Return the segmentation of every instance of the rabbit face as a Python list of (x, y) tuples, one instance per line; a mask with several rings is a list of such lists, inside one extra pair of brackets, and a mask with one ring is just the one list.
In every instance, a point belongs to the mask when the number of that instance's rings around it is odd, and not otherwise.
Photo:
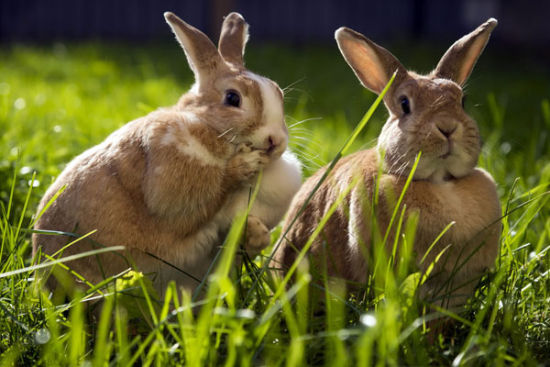
[(226, 112), (232, 116), (225, 120), (221, 118), (218, 122), (229, 126), (218, 126), (219, 131), (234, 144), (248, 144), (256, 149), (264, 150), (274, 157), (280, 157), (287, 147), (288, 139), (288, 133), (284, 116), (283, 95), (282, 91), (276, 83), (268, 79), (248, 71), (240, 71), (235, 75), (221, 78), (215, 82), (215, 86), (217, 102)]
[(378, 148), (385, 152), (385, 167), (387, 172), (398, 175), (408, 175), (417, 154), (422, 151), (421, 159), (415, 172), (414, 179), (428, 179), (434, 181), (440, 181), (452, 178), (460, 178), (470, 173), (475, 166), (480, 152), (480, 139), (476, 123), (467, 115), (462, 106), (463, 93), (459, 85), (450, 80), (434, 77), (424, 77), (416, 75), (407, 76), (405, 80), (392, 89), (391, 94), (386, 100), (386, 105), (390, 115), (379, 137)]
[(271, 158), (279, 158), (286, 149), (288, 142), (288, 132), (284, 116), (283, 95), (282, 91), (276, 83), (268, 79), (244, 70), (229, 72), (212, 81), (212, 86), (205, 92), (200, 92), (194, 87), (189, 95), (184, 95), (178, 104), (178, 108), (184, 111), (191, 109), (197, 110), (196, 115), (202, 117), (201, 122), (209, 125), (217, 132), (218, 136), (235, 145), (245, 144), (257, 149), (266, 151)]
[(425, 76), (407, 71), (395, 56), (363, 35), (346, 27), (342, 27), (336, 31), (335, 36), (339, 47), (345, 59), (363, 85), (379, 95), (395, 72), (395, 80), (383, 98), (390, 115), (379, 137), (378, 147), (384, 157), (383, 161), (385, 172), (399, 176), (409, 174), (417, 154), (421, 151), (421, 156), (414, 178), (440, 182), (450, 179), (464, 177), (473, 171), (480, 152), (480, 140), (477, 125), (465, 112), (462, 105), (463, 94), (461, 90), (498, 21), (491, 18), (476, 29), (455, 42), (442, 57), (433, 72)]
[(249, 72), (250, 77), (255, 80), (260, 91), (262, 104), (261, 113), (261, 120), (263, 124), (250, 134), (250, 141), (255, 148), (261, 149), (265, 150), (273, 156), (280, 157), (287, 148), (288, 140), (288, 132), (284, 116), (283, 101), (284, 96), (282, 91), (276, 83), (268, 79)]
[(182, 97), (178, 104), (178, 108), (183, 111), (196, 110), (195, 114), (201, 117), (200, 121), (212, 127), (219, 137), (236, 146), (244, 144), (258, 150), (264, 150), (270, 158), (278, 158), (285, 151), (288, 141), (288, 133), (284, 118), (283, 99), (283, 92), (275, 82), (251, 72), (244, 67), (243, 57), (248, 36), (248, 27), (242, 16), (236, 13), (229, 14), (225, 19), (222, 28), (218, 48), (201, 32), (182, 21), (173, 14), (167, 13), (166, 18), (186, 54), (189, 64), (195, 75), (195, 83), (190, 92)]

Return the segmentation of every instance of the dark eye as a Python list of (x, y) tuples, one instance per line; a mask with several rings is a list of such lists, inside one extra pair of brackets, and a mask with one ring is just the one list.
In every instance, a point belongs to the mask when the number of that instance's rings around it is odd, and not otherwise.
[(411, 112), (410, 108), (410, 104), (409, 100), (406, 96), (402, 96), (399, 100), (400, 100), (400, 104), (404, 114), (408, 114)]
[(224, 104), (230, 106), (236, 107), (240, 107), (241, 98), (237, 91), (233, 90), (227, 90), (225, 94)]
[(463, 109), (465, 106), (466, 101), (466, 97), (465, 94), (462, 98), (461, 102), (462, 106)]

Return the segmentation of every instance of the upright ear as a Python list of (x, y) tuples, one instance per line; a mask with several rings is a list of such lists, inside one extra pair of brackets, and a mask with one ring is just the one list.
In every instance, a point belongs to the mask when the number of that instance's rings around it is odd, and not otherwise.
[(466, 35), (454, 43), (443, 56), (439, 62), (434, 72), (437, 77), (449, 79), (462, 86), (466, 81), (471, 73), (474, 66), (487, 43), (491, 33), (497, 24), (497, 19), (491, 18), (472, 32)]
[(382, 47), (376, 44), (361, 34), (353, 30), (346, 27), (341, 27), (335, 33), (335, 37), (339, 48), (346, 61), (353, 70), (363, 86), (378, 94), (380, 93), (388, 82), (395, 71), (399, 69), (399, 73), (406, 73), (405, 69), (397, 59), (388, 51)]
[(228, 62), (240, 66), (244, 66), (243, 58), (245, 47), (248, 40), (248, 25), (240, 14), (235, 12), (233, 12), (226, 16), (223, 23), (218, 46), (221, 56)]
[(212, 41), (203, 33), (199, 30), (183, 21), (173, 13), (169, 12), (165, 12), (164, 17), (174, 33), (178, 41), (182, 47), (186, 55), (189, 64), (195, 75), (196, 82), (200, 86), (203, 81), (213, 74), (214, 70), (218, 68), (223, 62), (219, 53)]

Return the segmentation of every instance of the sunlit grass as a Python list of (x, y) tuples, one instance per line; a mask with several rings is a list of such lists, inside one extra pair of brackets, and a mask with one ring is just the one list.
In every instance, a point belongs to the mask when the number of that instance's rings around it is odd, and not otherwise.
[[(482, 281), (465, 313), (447, 316), (456, 320), (454, 328), (430, 344), (425, 333), (426, 320), (442, 316), (429, 310), (424, 315), (412, 288), (411, 266), (379, 250), (377, 256), (382, 265), (378, 267), (365, 294), (347, 296), (338, 282), (317, 285), (330, 290), (323, 293), (324, 312), (318, 312), (316, 289), (306, 268), (297, 267), (294, 281), (287, 286), (267, 272), (267, 255), (235, 272), (231, 267), (244, 222), (237, 220), (221, 251), (203, 298), (179, 293), (172, 284), (160, 301), (139, 274), (125, 272), (100, 285), (101, 294), (94, 289), (75, 293), (69, 302), (55, 306), (47, 293), (37, 289), (30, 252), (31, 217), (42, 193), (71, 158), (105, 138), (113, 129), (160, 106), (173, 104), (192, 81), (182, 52), (174, 44), (138, 46), (89, 44), (0, 48), (0, 228), (1, 232), (0, 281), (0, 349), (2, 365), (103, 365), (138, 363), (145, 365), (332, 365), (475, 364), (488, 365), (549, 363), (550, 355), (550, 130), (549, 75), (535, 67), (521, 74), (490, 54), (484, 55), (468, 87), (468, 110), (478, 121), (485, 143), (480, 162), (497, 180), (504, 215), (501, 252), (493, 271)], [(301, 156), (307, 176), (336, 157), (375, 96), (363, 90), (334, 47), (299, 50), (275, 46), (260, 47), (251, 43), (246, 65), (287, 86), (287, 120), (291, 133), (291, 147)], [(385, 116), (380, 107), (348, 151), (372, 146)], [(417, 53), (404, 49), (399, 58), (422, 63), (416, 67), (430, 69), (424, 60), (437, 58), (437, 52), (423, 46)], [(415, 223), (407, 223), (396, 211), (394, 227), (412, 239)], [(98, 295), (104, 298), (103, 309), (90, 305)]]

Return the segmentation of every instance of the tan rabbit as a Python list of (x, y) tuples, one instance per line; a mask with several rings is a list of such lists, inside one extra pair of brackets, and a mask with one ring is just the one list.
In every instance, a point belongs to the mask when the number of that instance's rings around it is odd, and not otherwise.
[[(480, 139), (476, 122), (463, 110), (463, 87), (497, 22), (494, 18), (489, 20), (451, 46), (431, 73), (423, 76), (406, 70), (392, 54), (355, 31), (342, 27), (334, 33), (340, 50), (363, 85), (377, 94), (381, 92), (396, 70), (396, 79), (384, 98), (389, 117), (379, 137), (377, 148), (358, 152), (341, 159), (308, 204), (293, 226), (289, 226), (324, 173), (326, 166), (308, 179), (293, 200), (283, 232), (289, 231), (274, 257), (276, 264), (286, 269), (293, 263), (299, 250), (303, 247), (329, 208), (356, 177), (360, 176), (360, 183), (351, 190), (310, 249), (310, 257), (317, 266), (325, 266), (320, 260), (325, 257), (328, 274), (363, 283), (367, 278), (368, 266), (365, 254), (371, 243), (371, 216), (372, 200), (380, 165), (383, 173), (379, 178), (379, 202), (375, 214), (382, 236), (388, 227), (395, 200), (401, 192), (417, 154), (421, 151), (421, 158), (403, 202), (406, 207), (406, 215), (417, 211), (419, 218), (414, 245), (418, 261), (422, 258), (431, 244), (450, 222), (456, 222), (432, 250), (420, 266), (423, 271), (445, 247), (450, 246), (435, 267), (422, 292), (425, 297), (450, 307), (462, 304), (471, 293), (484, 270), (494, 265), (498, 250), (501, 211), (495, 183), (489, 173), (476, 167), (480, 150)], [(391, 236), (387, 246), (394, 245)], [(395, 226), (390, 233), (395, 233)]]
[[(259, 196), (248, 219), (246, 248), (254, 255), (270, 243), (269, 232), (281, 219), (301, 183), (301, 170), (298, 161), (287, 151), (288, 133), (283, 112), (283, 94), (277, 83), (244, 69), (243, 54), (248, 35), (248, 26), (240, 14), (232, 13), (224, 19), (218, 48), (200, 31), (184, 22), (169, 11), (164, 16), (182, 47), (195, 77), (195, 84), (173, 107), (160, 109), (127, 124), (110, 135), (105, 141), (83, 153), (70, 162), (44, 196), (39, 207), (38, 213), (62, 187), (67, 187), (36, 223), (37, 229), (73, 232), (82, 235), (97, 229), (91, 237), (94, 241), (83, 240), (63, 250), (63, 256), (79, 253), (102, 246), (123, 245), (126, 249), (123, 254), (110, 253), (66, 263), (93, 284), (128, 268), (127, 255), (146, 273), (154, 273), (158, 290), (162, 292), (164, 286), (170, 279), (189, 289), (195, 287), (207, 270), (235, 215), (247, 207), (250, 189), (255, 183), (260, 170), (265, 170)], [(56, 235), (34, 234), (33, 239), (33, 253), (41, 250), (51, 256), (73, 239)]]

